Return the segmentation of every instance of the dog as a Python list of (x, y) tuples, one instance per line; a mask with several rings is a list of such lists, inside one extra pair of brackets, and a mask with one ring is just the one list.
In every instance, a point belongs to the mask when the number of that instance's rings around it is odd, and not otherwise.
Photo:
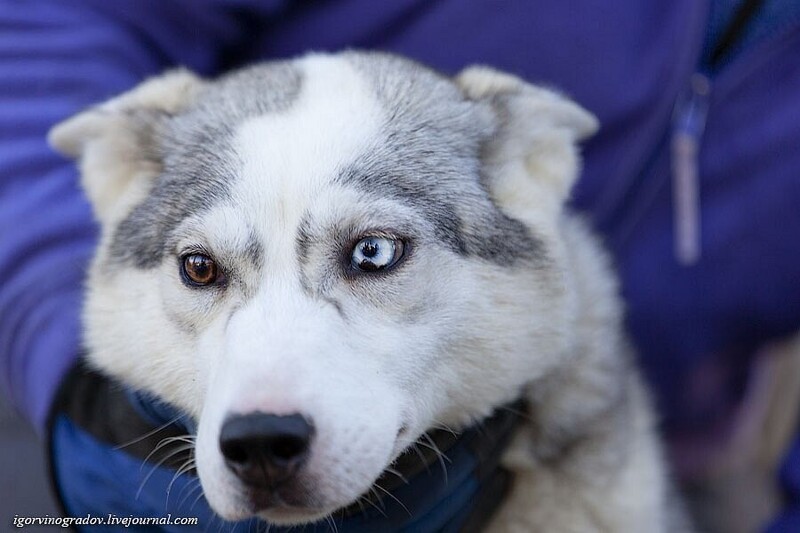
[(490, 416), (497, 409), (522, 397), (527, 413), (504, 456), (502, 464), (514, 474), (513, 486), (486, 528), (491, 531), (612, 532), (688, 531), (689, 525), (672, 490), (656, 431), (654, 413), (622, 330), (622, 308), (608, 257), (584, 223), (564, 205), (581, 167), (577, 143), (596, 132), (597, 119), (563, 95), (485, 66), (468, 67), (453, 78), (392, 54), (349, 51), (253, 65), (210, 81), (178, 68), (55, 126), (49, 140), (60, 152), (79, 159), (83, 184), (103, 233), (89, 276), (84, 318), (88, 361), (104, 373), (177, 407), (197, 422), (195, 462), (205, 496), (216, 514), (231, 521), (256, 516), (278, 526), (315, 522), (359, 500), (399, 456), (435, 426), (460, 431)]

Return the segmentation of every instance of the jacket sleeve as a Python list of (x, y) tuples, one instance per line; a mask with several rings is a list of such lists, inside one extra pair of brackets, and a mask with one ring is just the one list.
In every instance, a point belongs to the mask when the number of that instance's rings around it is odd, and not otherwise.
[(44, 141), (47, 131), (55, 123), (89, 105), (104, 100), (169, 66), (181, 64), (204, 74), (215, 70), (224, 50), (243, 37), (235, 17), (203, 2), (143, 0), (82, 2), (25, 2), (0, 1), (0, 273), (0, 389), (38, 429), (42, 428), (57, 385), (79, 351), (82, 283), (98, 232), (78, 182), (75, 165), (52, 152)]

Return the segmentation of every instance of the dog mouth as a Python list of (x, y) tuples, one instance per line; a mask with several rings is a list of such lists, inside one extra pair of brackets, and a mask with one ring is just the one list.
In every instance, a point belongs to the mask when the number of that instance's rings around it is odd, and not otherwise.
[(363, 513), (366, 505), (381, 508), (385, 507), (384, 495), (391, 499), (391, 493), (403, 486), (422, 472), (428, 471), (442, 460), (443, 451), (448, 450), (459, 441), (460, 435), (449, 431), (437, 431), (428, 432), (430, 445), (424, 446), (408, 446), (393, 459), (373, 482), (367, 491), (350, 501), (334, 507), (327, 507), (313, 503), (313, 491), (303, 487), (299, 481), (274, 488), (247, 487), (247, 500), (255, 513), (273, 521), (277, 518), (282, 520), (309, 522), (325, 516), (333, 515), (345, 518)]
[(305, 511), (307, 514), (320, 511), (308, 505), (308, 494), (301, 494), (293, 487), (279, 487), (273, 488), (249, 487), (246, 490), (246, 498), (251, 508), (256, 513), (268, 512), (274, 510), (291, 510), (296, 512)]
[(437, 459), (408, 448), (397, 455), (374, 480), (366, 492), (347, 501), (333, 502), (321, 502), (314, 490), (319, 484), (308, 478), (302, 470), (292, 477), (281, 482), (272, 484), (256, 483), (242, 483), (240, 489), (240, 497), (252, 516), (258, 516), (277, 525), (309, 523), (317, 521), (329, 516), (344, 518), (362, 513), (366, 506), (371, 504), (379, 508), (383, 505), (381, 495), (392, 491), (422, 470), (429, 468)]
[(250, 515), (259, 517), (276, 525), (291, 525), (314, 522), (332, 513), (333, 509), (322, 505), (314, 496), (314, 491), (298, 480), (271, 487), (264, 487), (248, 485), (244, 486), (240, 496), (250, 510)]

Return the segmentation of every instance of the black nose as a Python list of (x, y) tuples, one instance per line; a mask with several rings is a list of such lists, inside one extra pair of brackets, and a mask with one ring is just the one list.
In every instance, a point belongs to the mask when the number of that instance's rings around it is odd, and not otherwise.
[(220, 449), (229, 468), (245, 483), (260, 487), (270, 487), (292, 476), (306, 459), (314, 433), (314, 429), (310, 422), (299, 414), (280, 416), (256, 412), (251, 414), (230, 416), (223, 424), (219, 441)]

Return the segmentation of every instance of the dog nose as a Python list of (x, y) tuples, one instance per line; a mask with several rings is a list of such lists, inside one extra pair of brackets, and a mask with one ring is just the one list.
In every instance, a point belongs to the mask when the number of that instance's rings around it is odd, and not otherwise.
[(250, 485), (268, 488), (292, 476), (302, 464), (307, 457), (314, 431), (313, 425), (299, 414), (284, 416), (256, 412), (244, 415), (234, 415), (227, 418), (222, 427), (219, 442), (220, 449), (227, 465), (241, 480)]

